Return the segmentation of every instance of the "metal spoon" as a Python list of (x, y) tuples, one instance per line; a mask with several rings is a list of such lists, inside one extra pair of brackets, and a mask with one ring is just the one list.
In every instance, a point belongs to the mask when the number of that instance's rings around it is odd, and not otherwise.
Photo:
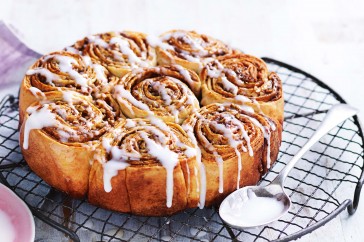
[[(291, 205), (291, 201), (289, 197), (284, 191), (283, 184), (288, 174), (304, 154), (323, 136), (340, 123), (344, 121), (358, 112), (358, 110), (346, 104), (337, 104), (331, 108), (320, 125), (312, 136), (302, 148), (297, 153), (271, 183), (265, 186), (249, 186), (239, 189), (228, 196), (221, 204), (219, 210), (220, 218), (229, 225), (236, 228), (241, 229), (261, 226), (275, 221), (287, 213)], [(272, 212), (268, 210), (269, 216), (263, 214), (267, 212), (262, 212), (262, 205), (253, 205), (256, 203), (262, 201), (255, 201), (251, 200), (250, 204), (246, 203), (249, 199), (256, 199), (256, 198), (264, 200), (266, 207), (265, 209), (276, 208), (276, 211)], [(254, 217), (256, 216), (262, 216), (259, 220)], [(245, 213), (239, 215), (239, 210)], [(272, 204), (269, 203), (269, 199), (272, 199)], [(250, 214), (254, 218), (248, 218)]]

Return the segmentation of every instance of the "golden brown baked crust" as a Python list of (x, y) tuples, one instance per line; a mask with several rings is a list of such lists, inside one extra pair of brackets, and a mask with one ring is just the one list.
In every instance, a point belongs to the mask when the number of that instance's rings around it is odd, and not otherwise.
[(258, 58), (240, 53), (220, 41), (192, 31), (173, 30), (166, 33), (156, 40), (144, 34), (135, 32), (112, 32), (87, 37), (62, 51), (51, 53), (40, 58), (28, 71), (21, 84), (19, 105), (20, 115), (20, 143), (24, 157), (31, 169), (50, 185), (74, 197), (87, 196), (90, 203), (113, 210), (147, 216), (165, 216), (190, 208), (210, 206), (220, 202), (224, 197), (239, 187), (256, 184), (264, 173), (269, 169), (276, 159), (281, 141), (283, 114), (282, 84), (277, 74), (269, 72), (264, 62)]
[(283, 123), (283, 111), (284, 101), (281, 81), (277, 74), (273, 72), (269, 72), (267, 67), (264, 61), (256, 57), (245, 54), (237, 54), (218, 57), (215, 61), (209, 62), (201, 72), (200, 76), (202, 83), (202, 105), (207, 105), (213, 103), (223, 103), (228, 102), (252, 106), (257, 112), (261, 111), (267, 115), (276, 119)]

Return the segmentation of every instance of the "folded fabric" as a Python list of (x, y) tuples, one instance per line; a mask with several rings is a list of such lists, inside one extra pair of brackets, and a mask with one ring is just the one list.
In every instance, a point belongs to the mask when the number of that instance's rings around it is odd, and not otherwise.
[(0, 58), (1, 62), (0, 69), (0, 99), (10, 90), (3, 90), (14, 86), (18, 86), (23, 78), (25, 72), (28, 67), (37, 59), (42, 55), (26, 46), (17, 36), (11, 29), (12, 28), (0, 20)]

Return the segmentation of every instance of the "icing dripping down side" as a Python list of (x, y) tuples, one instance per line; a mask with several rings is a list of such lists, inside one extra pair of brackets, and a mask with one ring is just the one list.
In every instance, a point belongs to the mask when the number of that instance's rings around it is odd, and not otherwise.
[(40, 106), (30, 107), (26, 110), (29, 115), (25, 123), (24, 132), (23, 147), (24, 149), (28, 149), (29, 143), (29, 135), (31, 130), (36, 129), (41, 129), (45, 127), (56, 127), (58, 124), (55, 114), (50, 111), (48, 107), (49, 106), (48, 104), (44, 104), (44, 105), (40, 110), (39, 107)]
[(167, 173), (166, 186), (167, 203), (166, 204), (169, 209), (172, 205), (173, 193), (174, 184), (173, 186), (173, 175), (174, 167), (177, 165), (178, 161), (178, 154), (172, 151), (167, 147), (166, 146), (162, 146), (154, 141), (155, 140), (150, 139), (146, 133), (141, 133), (141, 136), (144, 140), (145, 141), (148, 148), (150, 154), (155, 157), (159, 160), (166, 170)]
[(257, 120), (248, 116), (245, 116), (248, 118), (257, 126), (260, 128), (263, 133), (263, 135), (267, 143), (267, 158), (266, 156), (267, 162), (267, 169), (269, 169), (271, 165), (271, 161), (270, 156), (271, 150), (270, 145), (271, 147), (271, 140), (270, 142), (271, 137), (271, 133), (269, 127), (264, 126)]
[[(198, 192), (200, 196), (199, 205), (198, 205), (200, 209), (203, 209), (205, 205), (206, 193), (207, 188), (206, 187), (206, 173), (204, 164), (202, 162), (202, 155), (201, 150), (198, 144), (196, 137), (194, 135), (192, 126), (184, 125), (182, 127), (187, 134), (187, 135), (192, 142), (195, 146), (194, 152), (193, 153), (195, 154), (197, 163), (199, 167), (200, 175), (199, 179), (197, 180), (197, 184), (199, 184), (197, 187), (197, 192)], [(194, 167), (195, 175), (197, 175), (197, 167)]]
[[(193, 157), (196, 153), (194, 148), (188, 146), (180, 141), (178, 137), (174, 134), (170, 127), (160, 119), (151, 114), (147, 117), (153, 126), (148, 126), (143, 120), (135, 121), (128, 118), (125, 124), (125, 128), (131, 128), (139, 126), (143, 126), (142, 130), (138, 131), (140, 136), (144, 141), (149, 155), (157, 159), (166, 170), (166, 206), (171, 208), (173, 199), (174, 181), (173, 175), (175, 166), (179, 163), (179, 154), (170, 149), (166, 134), (167, 132), (174, 141), (177, 147), (184, 148), (186, 157)], [(111, 159), (103, 164), (104, 170), (104, 174), (103, 178), (104, 182), (104, 190), (109, 193), (112, 189), (111, 179), (118, 174), (118, 171), (127, 168), (130, 164), (126, 161), (131, 160), (140, 160), (142, 154), (136, 153), (136, 154), (132, 151), (127, 151), (123, 145), (119, 147), (111, 145), (111, 138), (102, 138), (102, 145), (106, 151), (112, 154)], [(159, 139), (157, 141), (153, 140), (146, 131), (153, 133), (152, 134)]]
[(129, 166), (129, 163), (125, 162), (126, 161), (115, 160), (111, 160), (103, 164), (104, 173), (103, 174), (104, 189), (107, 193), (111, 192), (112, 188), (111, 181), (113, 177), (117, 175), (119, 170), (123, 170)]

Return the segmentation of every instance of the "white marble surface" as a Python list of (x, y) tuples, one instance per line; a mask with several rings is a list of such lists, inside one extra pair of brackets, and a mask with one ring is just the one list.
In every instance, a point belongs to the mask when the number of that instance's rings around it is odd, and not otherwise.
[[(117, 0), (66, 0), (62, 1), (52, 0), (1, 0), (0, 18), (10, 23), (16, 28), (23, 39), (29, 46), (42, 53), (57, 50), (88, 34), (112, 30), (135, 30), (155, 34), (174, 28), (193, 29), (219, 38), (249, 53), (259, 56), (268, 56), (294, 65), (314, 75), (331, 86), (349, 103), (361, 110), (360, 119), (364, 120), (364, 1), (360, 0), (326, 0), (316, 1), (312, 0), (300, 1), (296, 0), (256, 1), (186, 0), (182, 1), (152, 0), (125, 1)], [(302, 238), (301, 241), (364, 241), (362, 226), (364, 222), (364, 198), (357, 212), (352, 218), (345, 212), (322, 228)]]

